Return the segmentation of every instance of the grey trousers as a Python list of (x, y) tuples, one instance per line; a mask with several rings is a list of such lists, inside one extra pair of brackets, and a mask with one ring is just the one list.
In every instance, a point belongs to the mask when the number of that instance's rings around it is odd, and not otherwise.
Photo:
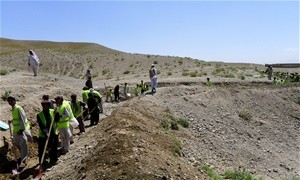
[(71, 133), (70, 128), (66, 128), (64, 129), (59, 129), (59, 133), (61, 138), (61, 147), (65, 150), (69, 150), (70, 145), (70, 141)]
[(26, 163), (26, 162), (28, 155), (28, 146), (27, 141), (32, 142), (32, 138), (30, 130), (28, 130), (24, 131), (20, 136), (18, 133), (13, 133), (14, 143), (20, 152), (21, 158), (21, 163)]

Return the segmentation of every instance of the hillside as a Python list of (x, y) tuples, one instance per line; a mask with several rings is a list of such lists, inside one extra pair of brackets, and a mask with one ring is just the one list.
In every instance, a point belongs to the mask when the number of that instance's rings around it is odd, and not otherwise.
[[(201, 165), (207, 164), (212, 166), (219, 174), (227, 170), (243, 169), (265, 179), (292, 179), (300, 176), (300, 145), (299, 131), (300, 125), (300, 109), (299, 101), (300, 83), (292, 83), (284, 85), (274, 85), (261, 73), (264, 69), (263, 65), (247, 64), (233, 64), (218, 62), (210, 62), (200, 61), (188, 58), (133, 54), (120, 52), (98, 45), (86, 43), (65, 43), (20, 41), (1, 39), (1, 71), (6, 70), (0, 79), (1, 83), (0, 94), (10, 91), (18, 97), (18, 103), (23, 106), (27, 116), (31, 123), (33, 135), (37, 135), (37, 126), (35, 116), (41, 109), (40, 102), (43, 94), (48, 94), (52, 97), (59, 95), (69, 98), (72, 92), (78, 94), (81, 100), (81, 90), (85, 82), (84, 75), (87, 68), (92, 65), (93, 83), (100, 91), (104, 92), (104, 83), (113, 87), (118, 84), (122, 86), (125, 81), (130, 83), (131, 88), (142, 79), (148, 82), (148, 69), (150, 64), (155, 63), (159, 72), (159, 86), (156, 94), (148, 94), (118, 103), (104, 103), (105, 113), (100, 115), (101, 119), (100, 124), (95, 127), (88, 127), (86, 133), (75, 137), (75, 143), (71, 145), (71, 151), (66, 155), (60, 156), (59, 163), (47, 171), (45, 177), (49, 179), (210, 179), (207, 175), (199, 169)], [(0, 141), (0, 179), (9, 179), (10, 169), (14, 166), (12, 150)], [(27, 49), (34, 49), (41, 58), (42, 64), (39, 76), (33, 78), (31, 70), (27, 69)], [(30, 157), (29, 168), (20, 178), (30, 179), (33, 170), (37, 162), (37, 143), (30, 145)], [(10, 118), (10, 108), (6, 101), (0, 100), (0, 118), (6, 120)], [(169, 128), (174, 120), (183, 119), (189, 123), (189, 127), (176, 130)], [(211, 77), (213, 83), (212, 87), (205, 86), (206, 77)], [(8, 138), (9, 132), (0, 131), (0, 136)], [(108, 68), (111, 75), (103, 74), (103, 67)], [(289, 72), (299, 72), (299, 69), (283, 69)], [(123, 74), (127, 69), (131, 72)], [(75, 51), (72, 47), (79, 47)]]

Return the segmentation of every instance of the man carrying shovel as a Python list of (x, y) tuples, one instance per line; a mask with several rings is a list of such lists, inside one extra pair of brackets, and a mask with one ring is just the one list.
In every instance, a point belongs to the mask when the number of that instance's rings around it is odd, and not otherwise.
[(7, 99), (8, 104), (12, 107), (12, 120), (8, 121), (10, 127), (10, 123), (14, 127), (10, 130), (14, 131), (12, 132), (11, 133), (13, 137), (13, 142), (20, 152), (21, 157), (22, 158), (18, 159), (17, 165), (17, 169), (14, 171), (13, 169), (13, 173), (15, 172), (17, 173), (21, 171), (25, 168), (28, 155), (28, 146), (27, 141), (32, 142), (32, 138), (30, 130), (30, 124), (26, 117), (25, 113), (22, 107), (20, 106), (16, 103), (16, 99), (15, 97), (10, 95)]
[[(57, 156), (58, 136), (58, 128), (56, 123), (52, 123), (52, 128), (51, 126), (51, 122), (54, 121), (54, 109), (50, 109), (51, 103), (50, 101), (42, 101), (41, 104), (43, 108), (43, 110), (37, 114), (37, 122), (38, 124), (40, 129), (38, 135), (38, 148), (39, 164), (41, 164), (45, 162), (41, 162), (44, 150), (44, 149), (48, 147), (49, 151), (50, 161), (50, 165), (55, 165), (57, 162)], [(48, 143), (47, 147), (46, 146), (46, 141), (48, 140), (47, 145)], [(48, 137), (49, 133), (50, 135), (48, 139)]]

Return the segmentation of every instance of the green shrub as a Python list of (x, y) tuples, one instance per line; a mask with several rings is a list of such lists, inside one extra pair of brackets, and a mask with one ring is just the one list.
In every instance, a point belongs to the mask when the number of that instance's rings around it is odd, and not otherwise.
[(208, 165), (204, 164), (206, 165), (202, 165), (198, 168), (203, 171), (210, 177), (214, 180), (221, 180), (222, 178), (217, 174), (215, 170)]
[(300, 106), (300, 96), (298, 96), (297, 101), (297, 102)]
[(186, 119), (180, 118), (177, 120), (178, 124), (180, 124), (182, 127), (187, 128), (189, 127), (189, 123)]
[(252, 117), (250, 113), (246, 110), (241, 110), (238, 115), (240, 117), (246, 120), (251, 120)]
[(166, 74), (169, 76), (173, 75), (172, 74), (172, 72), (170, 71)]
[(183, 76), (188, 76), (189, 75), (189, 71), (187, 70), (183, 70), (182, 75)]
[(154, 61), (153, 64), (158, 64), (158, 61)]
[(129, 74), (130, 72), (131, 71), (127, 70), (122, 73), (124, 74)]
[(229, 170), (227, 171), (222, 175), (224, 179), (228, 179), (241, 180), (253, 180), (255, 179), (250, 173), (245, 171), (244, 169), (243, 171), (237, 170)]
[(182, 147), (182, 143), (175, 137), (173, 135), (173, 143), (171, 149), (172, 151), (174, 156), (181, 156), (182, 155), (181, 151)]
[(146, 57), (150, 59), (151, 56), (150, 55), (146, 55), (148, 56)]
[(195, 71), (193, 72), (188, 73), (190, 74), (190, 77), (197, 77), (197, 73), (199, 72)]
[(169, 125), (168, 120), (162, 120), (160, 123), (159, 127), (165, 130), (168, 130), (169, 129)]
[(105, 67), (102, 69), (102, 75), (104, 75), (110, 72), (109, 68)]
[(245, 80), (245, 76), (241, 75), (243, 76), (240, 76), (241, 81), (242, 80)]
[(1, 95), (1, 99), (4, 101), (6, 101), (8, 97), (11, 93), (11, 91), (10, 90), (6, 90), (4, 94)]
[(0, 75), (3, 76), (8, 74), (8, 71), (4, 69), (1, 69), (0, 71)]

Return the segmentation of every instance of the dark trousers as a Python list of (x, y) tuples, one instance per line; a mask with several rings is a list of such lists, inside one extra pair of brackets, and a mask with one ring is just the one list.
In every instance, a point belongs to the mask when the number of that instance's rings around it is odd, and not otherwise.
[(80, 132), (85, 132), (85, 128), (84, 124), (83, 119), (82, 117), (77, 117), (77, 121), (79, 122), (79, 128)]
[[(47, 146), (50, 150), (49, 149), (50, 163), (53, 163), (57, 161), (57, 153), (58, 139), (58, 135), (51, 135), (48, 142), (48, 146)], [(42, 163), (41, 160), (42, 160), (42, 156), (46, 142), (47, 138), (38, 137), (38, 150), (39, 162)]]
[(120, 93), (116, 93), (114, 94), (115, 98), (115, 102), (119, 102), (120, 97), (119, 94)]
[(93, 125), (97, 125), (99, 121), (99, 112), (92, 112), (90, 117), (91, 121), (90, 124), (92, 126)]

